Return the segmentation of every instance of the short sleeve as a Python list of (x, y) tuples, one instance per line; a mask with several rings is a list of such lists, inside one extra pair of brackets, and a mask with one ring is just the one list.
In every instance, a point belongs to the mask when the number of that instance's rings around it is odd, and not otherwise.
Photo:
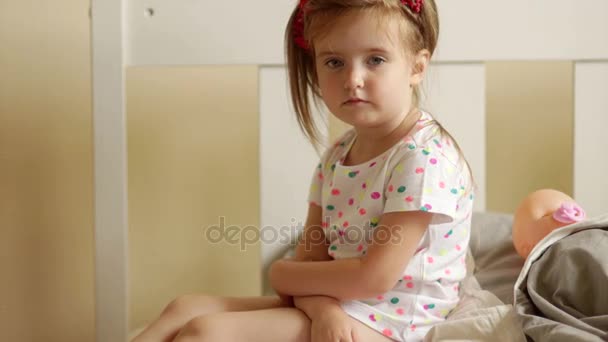
[(447, 223), (453, 221), (456, 215), (458, 203), (465, 191), (463, 184), (462, 170), (449, 159), (440, 151), (435, 151), (429, 146), (409, 146), (391, 165), (395, 165), (390, 172), (389, 180), (385, 188), (385, 201), (384, 213), (406, 211), (424, 211), (436, 214), (433, 218), (433, 224)]

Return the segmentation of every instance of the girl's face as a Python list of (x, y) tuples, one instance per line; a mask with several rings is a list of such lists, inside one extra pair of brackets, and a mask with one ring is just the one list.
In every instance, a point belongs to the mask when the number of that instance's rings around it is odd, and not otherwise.
[(377, 128), (394, 126), (396, 122), (401, 122), (409, 111), (412, 95), (410, 84), (418, 84), (419, 78), (411, 76), (411, 67), (405, 54), (405, 49), (398, 25), (394, 20), (388, 20), (379, 25), (374, 19), (362, 12), (353, 11), (339, 18), (328, 33), (314, 42), (316, 70), (322, 98), (330, 111), (342, 121), (353, 126), (357, 129)]

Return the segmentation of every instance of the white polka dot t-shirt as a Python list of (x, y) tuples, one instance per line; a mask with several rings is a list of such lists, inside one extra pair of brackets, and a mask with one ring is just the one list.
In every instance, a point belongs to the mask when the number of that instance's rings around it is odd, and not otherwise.
[(468, 246), (473, 200), (469, 171), (454, 144), (447, 136), (442, 136), (430, 113), (422, 112), (420, 118), (412, 131), (391, 148), (368, 162), (352, 166), (346, 166), (342, 163), (356, 137), (355, 130), (347, 131), (324, 155), (314, 174), (311, 186), (309, 201), (323, 207), (323, 226), (326, 238), (330, 243), (328, 254), (335, 259), (358, 257), (363, 256), (372, 240), (372, 232), (378, 224), (383, 213), (403, 211), (426, 211), (434, 214), (431, 224), (422, 238), (414, 255), (392, 290), (373, 298), (341, 303), (348, 314), (396, 341), (420, 341), (433, 325), (444, 320), (458, 302), (459, 282), (466, 276), (465, 257)]

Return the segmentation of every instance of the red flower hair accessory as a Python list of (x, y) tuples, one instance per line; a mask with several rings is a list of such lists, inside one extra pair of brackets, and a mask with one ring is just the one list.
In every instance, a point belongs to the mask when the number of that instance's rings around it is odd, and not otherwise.
[(304, 9), (308, 0), (300, 0), (298, 7), (298, 12), (296, 15), (295, 20), (293, 24), (293, 30), (294, 40), (297, 45), (301, 48), (305, 50), (309, 50), (309, 45), (304, 36)]
[(423, 3), (423, 0), (401, 0), (401, 3), (406, 6), (410, 8), (413, 12), (417, 14), (421, 12)]

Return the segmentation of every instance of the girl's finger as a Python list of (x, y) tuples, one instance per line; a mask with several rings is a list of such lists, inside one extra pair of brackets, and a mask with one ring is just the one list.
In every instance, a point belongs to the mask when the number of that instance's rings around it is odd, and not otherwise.
[(343, 336), (340, 340), (340, 342), (353, 342), (352, 337), (350, 333), (346, 333), (348, 334), (342, 335)]
[(361, 342), (358, 335), (358, 330), (353, 328), (351, 331), (351, 336), (352, 342)]

